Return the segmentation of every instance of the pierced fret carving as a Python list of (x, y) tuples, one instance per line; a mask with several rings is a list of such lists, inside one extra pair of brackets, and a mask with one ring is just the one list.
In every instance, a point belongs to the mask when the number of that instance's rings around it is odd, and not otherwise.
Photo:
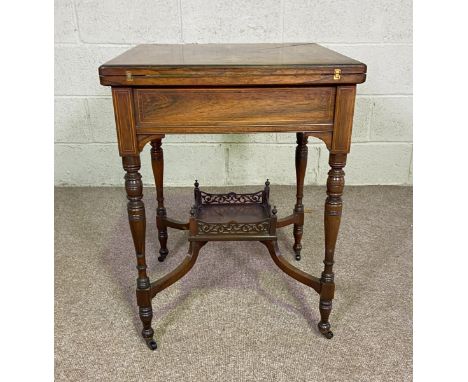
[(258, 223), (207, 223), (199, 221), (197, 223), (199, 234), (211, 234), (215, 235), (220, 234), (249, 234), (268, 233), (270, 224), (269, 221), (266, 221)]
[(253, 193), (239, 194), (232, 192), (225, 194), (212, 194), (201, 191), (202, 204), (231, 204), (240, 203), (245, 204), (262, 203), (262, 199), (263, 191)]

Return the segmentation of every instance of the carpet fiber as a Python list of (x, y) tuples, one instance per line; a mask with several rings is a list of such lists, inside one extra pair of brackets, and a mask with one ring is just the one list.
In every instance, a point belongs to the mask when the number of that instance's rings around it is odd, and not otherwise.
[[(128, 226), (124, 190), (119, 188), (57, 188), (55, 195), (55, 375), (57, 381), (320, 381), (412, 381), (412, 189), (407, 186), (345, 187), (343, 217), (335, 255), (336, 294), (330, 319), (335, 337), (329, 341), (318, 333), (319, 310), (316, 292), (288, 277), (273, 262), (264, 246), (256, 242), (211, 242), (204, 247), (194, 268), (183, 278), (153, 299), (153, 323), (158, 349), (152, 353), (140, 337), (141, 328), (135, 299), (136, 265), (133, 246)], [(324, 187), (306, 187), (304, 203), (307, 209), (303, 241), (302, 261), (294, 262), (292, 248), (292, 226), (281, 229), (279, 245), (284, 256), (295, 265), (318, 277), (323, 267), (323, 219)], [(169, 255), (163, 264), (155, 259), (158, 249), (155, 222), (155, 192), (147, 186), (144, 199), (147, 213), (147, 260), (152, 281), (173, 269), (181, 262), (187, 250), (186, 232), (169, 229)], [(190, 188), (166, 188), (167, 215), (187, 221), (193, 192)], [(291, 213), (295, 198), (295, 187), (271, 185), (271, 197), (280, 218)], [(241, 187), (239, 191), (255, 191), (262, 187)], [(226, 189), (209, 188), (205, 191), (222, 191)]]

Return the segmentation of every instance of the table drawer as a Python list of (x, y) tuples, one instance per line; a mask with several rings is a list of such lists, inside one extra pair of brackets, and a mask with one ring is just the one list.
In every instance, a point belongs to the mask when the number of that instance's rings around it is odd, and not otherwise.
[(336, 92), (335, 87), (299, 87), (295, 88), (214, 88), (192, 89), (146, 89), (140, 88), (134, 89), (134, 100), (137, 132), (153, 132), (159, 131), (167, 133), (183, 132), (187, 133), (216, 132), (274, 131), (279, 130), (307, 131), (312, 125), (315, 130), (320, 129), (329, 130), (333, 123), (334, 105)]

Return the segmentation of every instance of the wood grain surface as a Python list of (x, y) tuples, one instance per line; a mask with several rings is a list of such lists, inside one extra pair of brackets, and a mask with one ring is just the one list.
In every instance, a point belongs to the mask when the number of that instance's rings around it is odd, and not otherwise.
[(317, 88), (258, 88), (237, 89), (229, 88), (203, 89), (135, 89), (134, 93), (135, 101), (137, 129), (150, 129), (153, 133), (158, 131), (173, 132), (186, 132), (190, 130), (197, 132), (226, 127), (232, 132), (249, 130), (255, 131), (257, 127), (262, 130), (276, 131), (284, 126), (290, 126), (296, 130), (298, 125), (305, 129), (314, 124), (318, 128), (329, 129), (333, 122), (333, 115), (335, 95), (335, 87), (319, 87)]
[[(298, 44), (287, 44), (174, 44), (170, 45), (144, 44), (133, 48), (102, 65), (99, 70), (101, 84), (113, 86), (212, 86), (240, 85), (244, 86), (264, 84), (327, 84), (361, 83), (365, 81), (366, 65), (317, 44), (304, 43)], [(340, 79), (334, 76), (336, 68), (340, 70)]]

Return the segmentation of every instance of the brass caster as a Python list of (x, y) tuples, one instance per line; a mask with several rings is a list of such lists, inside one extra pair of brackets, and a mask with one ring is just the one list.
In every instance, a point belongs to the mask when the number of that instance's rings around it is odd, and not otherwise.
[(160, 262), (163, 262), (168, 254), (168, 250), (166, 249), (164, 250), (162, 249), (159, 251), (160, 255), (158, 258), (159, 263)]
[(323, 323), (321, 321), (318, 325), (318, 328), (320, 332), (325, 338), (330, 339), (333, 337), (333, 333), (330, 329), (330, 323)]
[(153, 351), (157, 349), (157, 344), (155, 340), (151, 338), (152, 339), (145, 339), (146, 343), (150, 350), (154, 350)]
[(296, 261), (300, 261), (301, 260), (301, 256), (300, 251), (295, 251), (295, 259)]

